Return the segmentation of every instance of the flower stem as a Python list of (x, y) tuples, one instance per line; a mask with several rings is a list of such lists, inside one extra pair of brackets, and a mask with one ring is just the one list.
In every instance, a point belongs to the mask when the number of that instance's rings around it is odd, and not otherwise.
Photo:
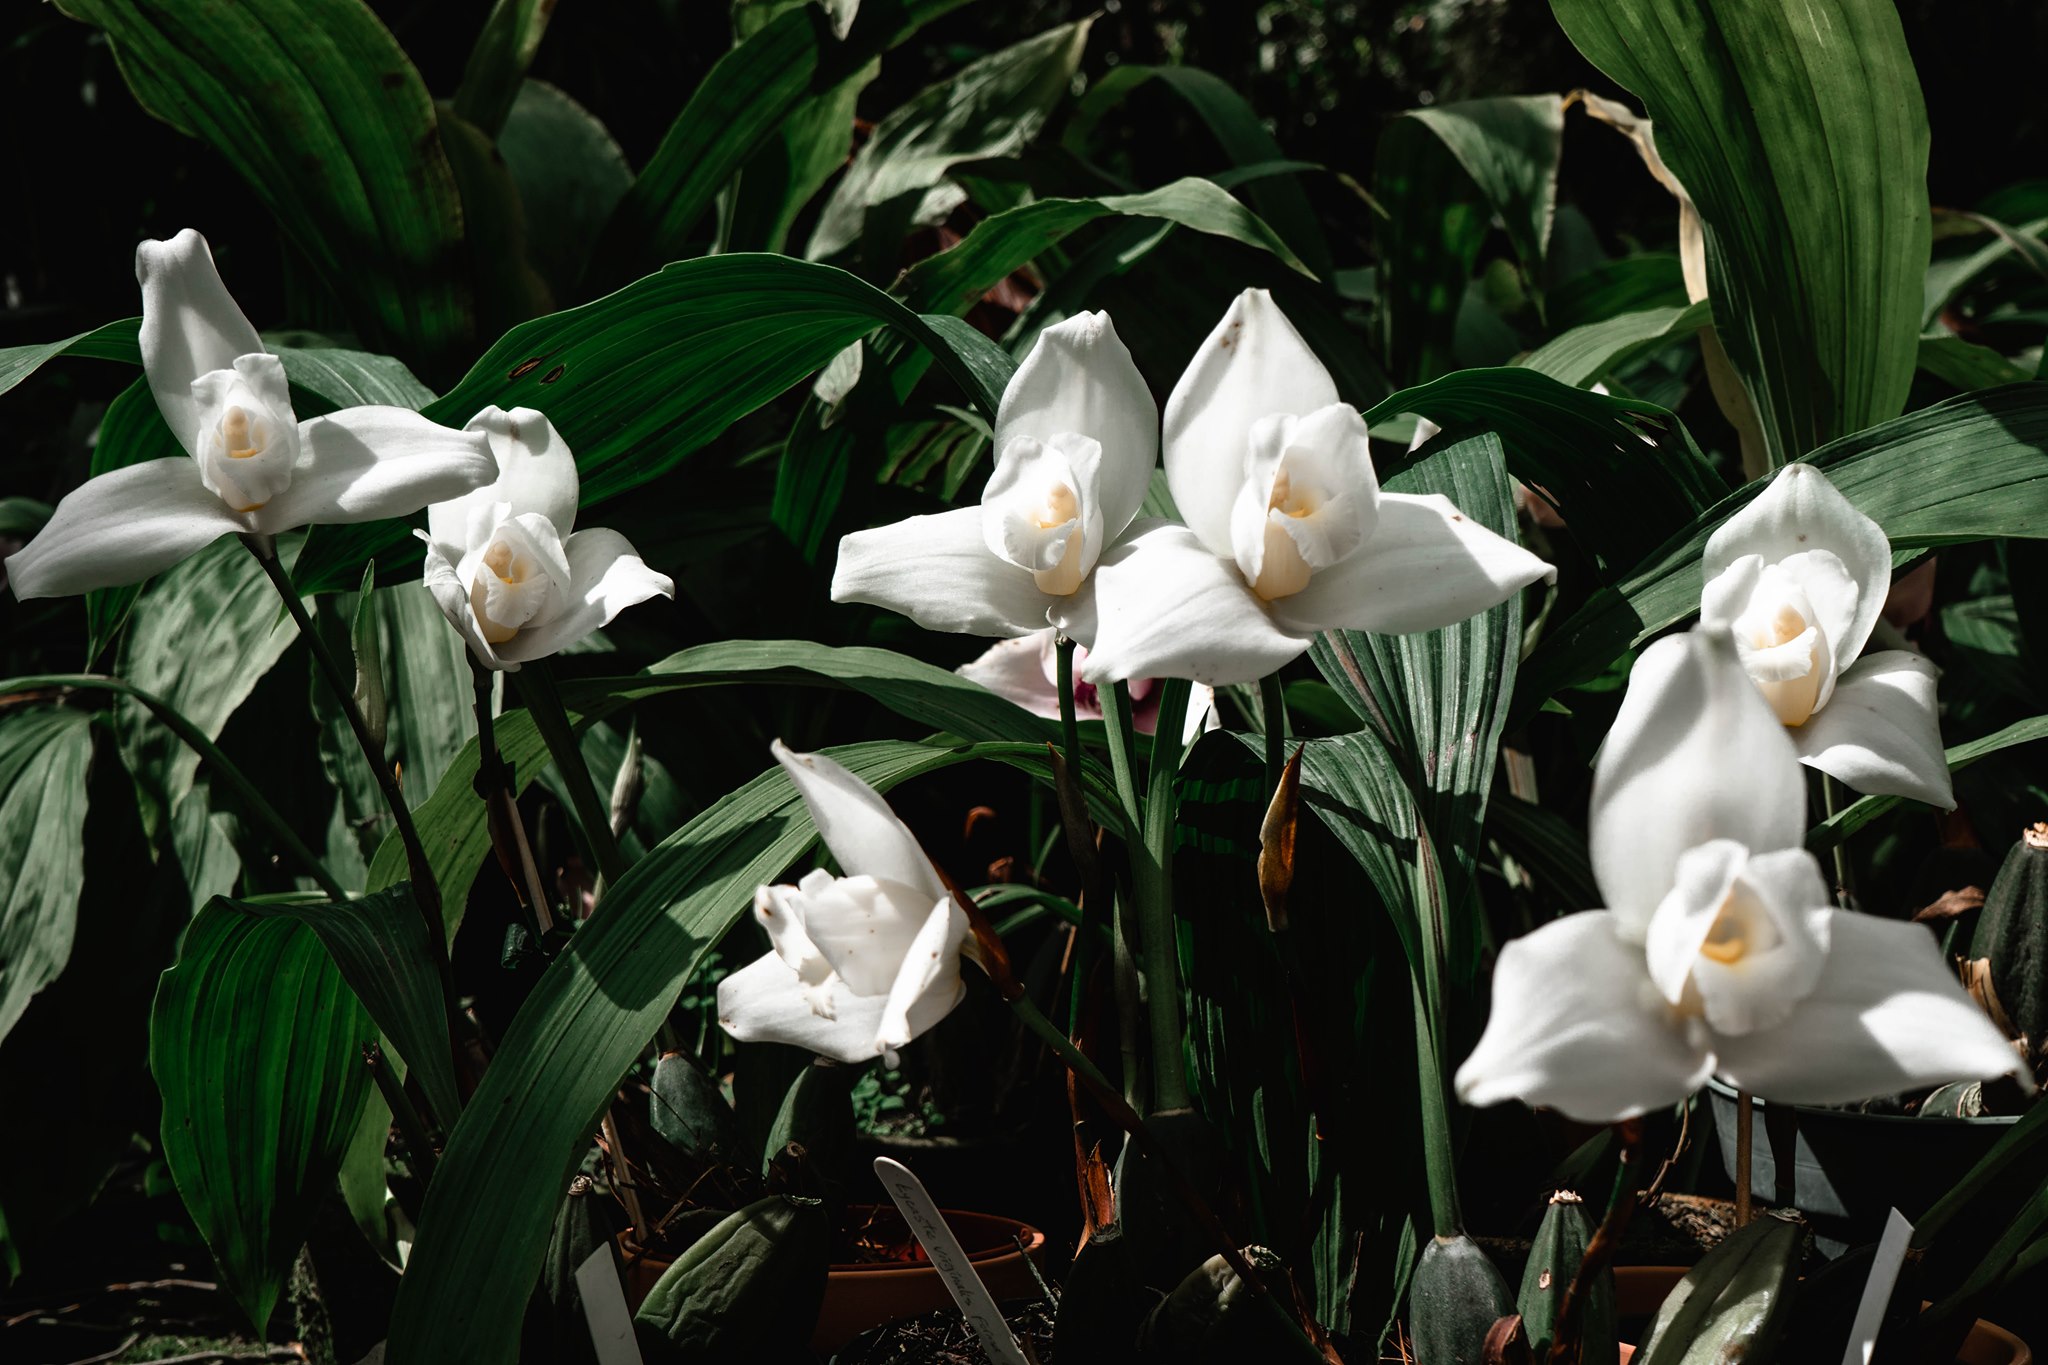
[(568, 790), (579, 821), (606, 885), (614, 885), (624, 876), (628, 866), (613, 834), (607, 802), (600, 800), (545, 659), (524, 663), (518, 675), (521, 694)]
[(1735, 1223), (1737, 1228), (1746, 1226), (1753, 1218), (1752, 1163), (1754, 1110), (1752, 1093), (1739, 1089), (1737, 1095), (1735, 1181), (1736, 1186), (1735, 1209)]
[(315, 627), (286, 570), (276, 557), (274, 544), (266, 537), (243, 536), (243, 540), (275, 586), (313, 656), (325, 682), (341, 708), (392, 815), (406, 852), (414, 902), (423, 918), (441, 986), (451, 1049), (456, 1049), (459, 1061), (460, 1009), (449, 961), (439, 888), (410, 811), (382, 749), (371, 734), (354, 698), (353, 690)]
[(1136, 837), (1127, 840), (1138, 926), (1150, 1051), (1152, 1113), (1189, 1106), (1184, 1064), (1176, 935), (1171, 894), (1171, 863), (1175, 810), (1173, 794), (1189, 687), (1185, 680), (1164, 680), (1155, 722), (1146, 795), (1141, 805), (1137, 792), (1134, 719), (1128, 685), (1115, 683), (1109, 699), (1112, 767), (1129, 828)]
[(1267, 675), (1260, 681), (1261, 717), (1265, 741), (1265, 777), (1264, 788), (1269, 797), (1278, 788), (1285, 761), (1285, 745), (1288, 726), (1284, 692), (1279, 677), (1276, 673)]
[(385, 1057), (379, 1044), (372, 1042), (361, 1046), (364, 1063), (400, 1130), (412, 1159), (412, 1167), (423, 1188), (430, 1184), (435, 1166), (435, 1150), (426, 1126)]
[[(1063, 745), (1062, 758), (1067, 782), (1077, 785), (1080, 781), (1080, 746), (1074, 689), (1074, 641), (1062, 634), (1055, 641), (1058, 701)], [(1091, 905), (1093, 886), (1088, 886), (1079, 900), (1083, 916), (1074, 944), (1069, 983), (1069, 1034), (1079, 1034), (1094, 945), (1088, 920), (1099, 917), (1101, 907)], [(1074, 813), (1063, 806), (1061, 814), (1067, 841), (1078, 872), (1085, 876), (1090, 850), (1083, 846), (1093, 837), (1091, 829), (1074, 827)]]
[[(1852, 866), (1844, 838), (1836, 840), (1831, 850), (1835, 877), (1836, 901), (1841, 908), (1853, 910), (1855, 903), (1855, 892)], [(1840, 784), (1832, 776), (1822, 773), (1823, 803), (1827, 818), (1831, 820), (1846, 803), (1842, 801)]]
[(547, 897), (526, 836), (517, 803), (514, 774), (496, 746), (493, 709), (494, 673), (469, 653), (474, 689), (474, 708), (478, 732), (479, 766), (474, 788), (485, 803), (492, 842), (502, 868), (532, 917), (527, 929), (535, 936), (536, 947), (553, 925)]

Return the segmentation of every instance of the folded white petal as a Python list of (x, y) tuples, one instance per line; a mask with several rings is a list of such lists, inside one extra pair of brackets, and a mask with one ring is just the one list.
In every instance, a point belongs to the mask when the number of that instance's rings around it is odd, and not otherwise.
[(1168, 399), (1163, 420), (1165, 470), (1174, 501), (1186, 525), (1217, 556), (1231, 555), (1230, 514), (1245, 478), (1251, 428), (1260, 418), (1276, 414), (1303, 415), (1338, 402), (1339, 395), (1327, 370), (1264, 289), (1243, 291), (1193, 356)]
[(884, 1051), (904, 1046), (939, 1022), (964, 998), (965, 988), (960, 969), (961, 949), (969, 929), (967, 917), (948, 896), (933, 906), (908, 947), (889, 990), (878, 1031), (878, 1042)]
[(1590, 852), (1597, 882), (1624, 935), (1640, 941), (1655, 910), (1674, 884), (1678, 859), (1686, 850), (1715, 839), (1729, 839), (1751, 850), (1768, 851), (1799, 846), (1805, 829), (1805, 789), (1790, 738), (1739, 662), (1733, 641), (1724, 628), (1704, 627), (1655, 642), (1638, 658), (1617, 716), (1596, 762), (1589, 819)]
[[(917, 888), (864, 875), (835, 878), (815, 871), (794, 888), (777, 888), (783, 900), (776, 906), (781, 917), (800, 919), (806, 939), (830, 972), (835, 973), (855, 992), (866, 995), (888, 995), (908, 952), (933, 910), (932, 901)], [(777, 945), (786, 962), (792, 958)]]
[(813, 869), (802, 877), (796, 886), (770, 885), (757, 887), (753, 914), (769, 936), (772, 951), (790, 968), (802, 985), (816, 988), (833, 975), (833, 967), (811, 938), (807, 921), (810, 906), (828, 897), (837, 879), (822, 869)]
[(1841, 558), (1833, 551), (1822, 548), (1789, 555), (1775, 566), (1797, 585), (1811, 607), (1814, 621), (1826, 638), (1834, 655), (1833, 672), (1837, 675), (1856, 656), (1839, 652), (1839, 644), (1855, 637), (1862, 590)]
[(1295, 634), (1281, 628), (1245, 582), (1234, 562), (1213, 555), (1185, 526), (1141, 518), (1098, 564), (1092, 577), (1094, 617), (1089, 635), (1075, 634), (1089, 646), (1079, 671), (1089, 682), (1101, 684), (1138, 678), (1184, 678), (1213, 686), (1259, 680), (1307, 650), (1309, 633)]
[(1847, 628), (1830, 639), (1837, 658), (1846, 661), (1858, 657), (1881, 611), (1891, 578), (1890, 542), (1876, 522), (1855, 508), (1818, 467), (1796, 462), (1784, 467), (1760, 495), (1729, 519), (1710, 538), (1703, 556), (1704, 578), (1710, 582), (1741, 555), (1757, 554), (1767, 563), (1776, 563), (1809, 551), (1828, 550), (1839, 558), (1857, 591), (1854, 614)]
[(1055, 718), (1060, 714), (1058, 690), (1054, 678), (1048, 677), (1045, 665), (1047, 642), (1054, 634), (1051, 628), (1033, 634), (997, 642), (976, 659), (957, 668), (957, 673), (1035, 714)]
[(847, 534), (840, 543), (832, 587), (833, 601), (869, 603), (902, 613), (927, 629), (1007, 638), (1041, 629), (1058, 599), (1036, 587), (1031, 573), (991, 555), (984, 541), (981, 507), (966, 507), (939, 514), (915, 517), (886, 526)]
[(720, 1025), (740, 1042), (768, 1041), (789, 1044), (842, 1062), (857, 1063), (881, 1055), (879, 1038), (887, 996), (859, 996), (834, 976), (818, 987), (807, 986), (787, 963), (771, 952), (722, 980), (717, 991)]
[(1371, 538), (1378, 521), (1379, 489), (1370, 454), (1367, 429), (1356, 410), (1341, 402), (1300, 417), (1282, 414), (1262, 418), (1253, 424), (1246, 476), (1232, 509), (1232, 553), (1249, 583), (1268, 600), (1299, 592), (1312, 574), (1349, 557)]
[(478, 511), (507, 503), (513, 515), (532, 512), (546, 517), (564, 537), (573, 530), (579, 499), (580, 481), (572, 452), (544, 414), (524, 407), (508, 412), (491, 405), (473, 416), (463, 430), (485, 436), (497, 471), (490, 482), (454, 498), (433, 503), (428, 509), (428, 531), (446, 558), (457, 562), (471, 547), (471, 528)]
[(1707, 579), (1703, 588), (1700, 615), (1701, 623), (1731, 629), (1734, 622), (1748, 607), (1755, 594), (1766, 563), (1760, 555), (1747, 554), (1736, 557)]
[(2019, 1058), (1943, 964), (1932, 935), (1922, 926), (1846, 911), (1828, 913), (1830, 950), (1816, 987), (1779, 1027), (1717, 1041), (1718, 1071), (1730, 1084), (1769, 1100), (1794, 1103), (1842, 1103), (1949, 1082), (1996, 1077), (2016, 1070)]
[(410, 410), (393, 406), (362, 406), (307, 420), (299, 428), (299, 462), (289, 486), (251, 517), (258, 531), (273, 534), (309, 524), (343, 524), (406, 516), (432, 503), (453, 499), (491, 480), (498, 471), (482, 432), (454, 432)]
[(1749, 856), (1747, 849), (1732, 840), (1716, 839), (1686, 850), (1676, 862), (1673, 887), (1659, 904), (1644, 934), (1644, 949), (1651, 980), (1665, 1001), (1676, 1006), (1683, 1000), (1704, 946)]
[(140, 582), (178, 563), (224, 534), (250, 531), (247, 518), (235, 515), (203, 485), (197, 464), (182, 456), (143, 462), (93, 478), (61, 499), (46, 525), (29, 544), (6, 560), (7, 581), (18, 600), (73, 595), (95, 589)]
[(646, 566), (623, 535), (608, 528), (591, 528), (571, 534), (563, 546), (570, 585), (555, 614), (535, 622), (496, 648), (500, 658), (517, 663), (552, 656), (608, 624), (624, 609), (658, 596), (673, 598), (674, 588), (671, 578)]
[(1483, 1106), (1514, 1099), (1554, 1109), (1588, 1124), (1618, 1121), (1679, 1100), (1701, 1085), (1712, 1070), (1713, 1057), (1689, 1039), (1688, 1030), (1659, 997), (1645, 972), (1641, 949), (1622, 941), (1611, 913), (1595, 911), (1565, 916), (1503, 946), (1495, 969), (1491, 1012), (1481, 1040), (1455, 1075), (1456, 1094), (1467, 1104)]
[(223, 286), (204, 237), (187, 228), (166, 241), (144, 241), (137, 246), (136, 270), (143, 296), (143, 313), (138, 338), (145, 376), (168, 426), (187, 451), (196, 455), (201, 415), (191, 385), (203, 374), (232, 368), (237, 357), (265, 350), (256, 331)]
[(1789, 849), (1750, 858), (1729, 893), (1693, 967), (1690, 987), (1709, 1028), (1719, 1037), (1745, 1034), (1781, 1024), (1818, 982), (1829, 949), (1831, 913), (1817, 862), (1804, 849)]
[(1308, 634), (1332, 627), (1403, 634), (1451, 625), (1493, 607), (1532, 582), (1555, 579), (1555, 569), (1518, 545), (1473, 522), (1441, 495), (1380, 494), (1376, 529), (1360, 549), (1328, 569), (1318, 571), (1302, 591), (1271, 603), (1275, 620), (1285, 629)]
[(994, 426), (994, 447), (1001, 452), (1014, 435), (1028, 435), (1044, 443), (1065, 432), (1087, 436), (1099, 443), (1102, 453), (1096, 493), (1104, 536), (1112, 541), (1135, 516), (1148, 491), (1151, 473), (1159, 458), (1159, 411), (1150, 391), (1105, 311), (1078, 314), (1043, 331), (1004, 391)]
[(1859, 793), (1908, 797), (1945, 810), (1956, 806), (1939, 729), (1935, 687), (1940, 669), (1922, 656), (1900, 649), (1869, 654), (1844, 671), (1828, 704), (1792, 733), (1802, 762), (1826, 772)]
[(1020, 433), (1010, 436), (1002, 447), (981, 501), (983, 541), (992, 556), (1033, 573), (1033, 582), (1043, 591), (1059, 597), (1076, 591), (1105, 546), (1098, 492), (1102, 447), (1092, 437), (1064, 432), (1046, 440)]
[(819, 835), (847, 875), (861, 875), (918, 889), (927, 896), (927, 904), (943, 899), (947, 893), (930, 860), (908, 827), (897, 817), (879, 793), (827, 755), (795, 753), (777, 740), (771, 750), (801, 795)]
[(469, 590), (460, 577), (456, 567), (444, 557), (425, 532), (414, 532), (425, 544), (423, 583), (446, 618), (462, 637), (475, 657), (493, 670), (516, 671), (517, 666), (501, 659), (492, 645), (483, 639), (471, 603)]

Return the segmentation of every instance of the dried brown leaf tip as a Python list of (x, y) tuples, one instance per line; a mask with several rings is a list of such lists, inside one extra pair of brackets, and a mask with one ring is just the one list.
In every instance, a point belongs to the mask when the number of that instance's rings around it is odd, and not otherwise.
[(1258, 878), (1269, 929), (1276, 933), (1285, 931), (1289, 925), (1287, 905), (1294, 875), (1296, 838), (1299, 812), (1299, 782), (1302, 748), (1298, 745), (1295, 753), (1285, 766), (1261, 826), (1261, 849), (1258, 861)]

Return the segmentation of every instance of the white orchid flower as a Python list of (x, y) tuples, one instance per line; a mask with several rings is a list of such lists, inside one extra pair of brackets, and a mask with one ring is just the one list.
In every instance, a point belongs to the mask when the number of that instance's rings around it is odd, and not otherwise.
[(1247, 290), (1237, 298), (1180, 377), (1164, 413), (1164, 457), (1168, 483), (1184, 523), (1140, 522), (1097, 565), (1089, 679), (1106, 682), (1142, 676), (1181, 677), (1218, 686), (1263, 678), (1303, 652), (1316, 634), (1331, 627), (1399, 633), (1437, 629), (1487, 609), (1555, 570), (1514, 543), (1470, 522), (1444, 497), (1383, 493), (1378, 486), (1362, 417), (1339, 399), (1331, 376), (1264, 290)]
[(937, 1024), (965, 997), (960, 965), (970, 926), (915, 838), (872, 788), (826, 755), (794, 753), (777, 740), (772, 751), (802, 796), (820, 836), (846, 875), (811, 870), (794, 886), (760, 886), (755, 895), (755, 914), (768, 933), (773, 950), (720, 982), (717, 997), (721, 1026), (738, 1041), (782, 1041), (846, 1063), (882, 1056), (894, 1065), (894, 1051)]
[(464, 429), (487, 441), (497, 476), (494, 482), (428, 508), (429, 530), (418, 534), (427, 544), (424, 583), (477, 659), (492, 669), (516, 671), (521, 663), (556, 654), (610, 622), (622, 609), (656, 596), (673, 596), (673, 581), (644, 564), (625, 537), (607, 528), (573, 530), (581, 485), (572, 452), (544, 414), (528, 408), (505, 411), (492, 406), (475, 415)]
[[(1050, 627), (1031, 635), (1000, 641), (974, 660), (958, 667), (955, 671), (1036, 715), (1056, 719), (1061, 715), (1057, 679), (1057, 630)], [(1218, 728), (1213, 689), (1196, 683), (1190, 690), (1183, 727), (1183, 744), (1191, 744), (1204, 730)], [(1157, 679), (1134, 679), (1129, 684), (1135, 729), (1150, 734), (1156, 726), (1159, 696)], [(1098, 688), (1077, 678), (1074, 685), (1076, 719), (1104, 719)], [(1078, 672), (1089, 651), (1077, 645), (1075, 665)]]
[(394, 406), (360, 406), (300, 422), (294, 414), (282, 362), (267, 350), (221, 282), (203, 236), (189, 228), (167, 241), (145, 241), (137, 248), (137, 273), (144, 299), (139, 344), (146, 378), (167, 425), (190, 456), (148, 461), (97, 476), (63, 498), (40, 535), (6, 562), (8, 580), (20, 599), (69, 595), (149, 579), (227, 534), (273, 535), (306, 525), (362, 522), (407, 515), (435, 500), (456, 496), (490, 478), (495, 470), (481, 435), (451, 431), (412, 411)]
[(1885, 533), (1811, 465), (1795, 463), (1783, 468), (1764, 492), (1712, 534), (1704, 553), (1703, 619), (1731, 622), (1744, 666), (1790, 735), (1801, 760), (1863, 793), (1906, 796), (1947, 810), (1955, 806), (1934, 703), (1939, 670), (1921, 655), (1900, 649), (1862, 654), (1884, 605), (1891, 580), (1891, 549)]
[(1108, 548), (1136, 516), (1147, 492), (1158, 451), (1158, 407), (1105, 312), (1081, 314), (1044, 330), (1003, 393), (992, 434), (997, 462), (979, 504), (846, 535), (841, 541), (832, 588), (833, 601), (875, 604), (903, 613), (928, 629), (1000, 637), (1025, 635), (1047, 625), (1070, 626), (1086, 619), (1090, 574)]
[(1517, 1098), (1587, 1122), (1612, 1122), (1678, 1101), (1713, 1074), (1766, 1099), (1794, 1103), (1838, 1102), (2015, 1071), (2016, 1055), (1941, 962), (1933, 937), (1923, 926), (1831, 908), (1818, 863), (1802, 846), (1805, 784), (1784, 727), (1756, 692), (1726, 631), (1712, 626), (1657, 642), (1642, 654), (1595, 769), (1590, 820), (1592, 868), (1608, 908), (1565, 916), (1503, 946), (1495, 969), (1492, 1012), (1482, 1038), (1455, 1078), (1459, 1098), (1476, 1106)]

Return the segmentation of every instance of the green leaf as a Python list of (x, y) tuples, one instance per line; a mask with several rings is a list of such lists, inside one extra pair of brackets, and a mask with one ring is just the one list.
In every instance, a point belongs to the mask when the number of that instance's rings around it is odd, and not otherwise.
[(327, 1197), (371, 1086), (359, 1049), (377, 1038), (376, 1026), (349, 990), (313, 932), (293, 920), (255, 917), (224, 901), (214, 901), (190, 924), (177, 963), (161, 978), (151, 1019), (150, 1063), (163, 1101), (162, 1151), (183, 1201), (214, 1256), (222, 1281), (261, 1332), (320, 1204)]
[(1230, 194), (1209, 180), (1189, 177), (1141, 194), (1094, 198), (1037, 200), (986, 218), (955, 246), (915, 264), (892, 290), (917, 312), (965, 314), (989, 289), (1079, 228), (1106, 217), (1117, 216), (1160, 220), (1265, 250), (1305, 276), (1311, 273), (1277, 233)]
[(1969, 342), (1956, 335), (1923, 336), (1918, 343), (1917, 368), (1957, 389), (1968, 392), (2032, 379), (2032, 374), (1991, 348)]
[(440, 982), (425, 927), (409, 884), (404, 883), (349, 901), (283, 905), (223, 902), (248, 915), (292, 920), (311, 929), (359, 1001), (422, 1088), (435, 1121), (447, 1132), (460, 1113)]
[(1516, 364), (1539, 371), (1568, 385), (1587, 385), (1639, 356), (1673, 340), (1691, 337), (1699, 328), (1713, 323), (1711, 302), (1703, 300), (1697, 304), (1654, 308), (1623, 314), (1566, 331), (1520, 359)]
[(1726, 494), (1726, 489), (1674, 416), (1652, 404), (1603, 396), (1569, 386), (1527, 368), (1464, 370), (1390, 396), (1365, 413), (1370, 426), (1407, 412), (1419, 413), (1442, 425), (1453, 439), (1472, 431), (1489, 431), (1501, 439), (1510, 473), (1549, 497), (1565, 518), (1569, 533), (1597, 564), (1615, 568), (1636, 562)]
[(7, 392), (50, 360), (65, 355), (91, 357), (139, 365), (141, 361), (137, 333), (140, 320), (136, 318), (108, 323), (99, 328), (56, 342), (0, 348), (0, 394)]
[[(992, 418), (1001, 396), (979, 348), (967, 354), (894, 299), (844, 271), (774, 255), (734, 254), (680, 262), (596, 302), (522, 324), (500, 338), (456, 387), (423, 410), (427, 417), (458, 427), (484, 406), (531, 407), (546, 413), (576, 454), (585, 507), (627, 491), (668, 471), (744, 417), (825, 365), (837, 352), (879, 326), (893, 328), (931, 350), (977, 406)], [(376, 555), (384, 568), (417, 562), (420, 551), (403, 522), (389, 521), (315, 532), (294, 579), (307, 594), (355, 587), (364, 562)]]
[(585, 264), (602, 228), (633, 183), (633, 173), (624, 153), (602, 123), (573, 98), (546, 82), (530, 78), (522, 84), (497, 139), (497, 147), (518, 190), (525, 222), (527, 257), (560, 301), (573, 297)]
[(1562, 150), (1563, 100), (1556, 93), (1468, 100), (1408, 111), (1404, 116), (1432, 132), (1469, 178), (1485, 205), (1498, 217), (1529, 278), (1540, 283), (1544, 277), (1550, 231), (1555, 209), (1557, 172)]
[[(2038, 537), (2048, 534), (2048, 386), (2025, 382), (1952, 399), (1829, 444), (1808, 457), (1853, 504), (1880, 524), (1896, 551), (1999, 536)], [(1601, 590), (1545, 639), (1528, 661), (1516, 699), (1516, 717), (1531, 715), (1551, 694), (1595, 676), (1622, 652), (1695, 614), (1702, 585), (1699, 562), (1711, 532), (1763, 490), (1759, 479), (1721, 500), (1615, 583)]]
[(1982, 215), (1957, 215), (1970, 220), (1994, 236), (1990, 243), (1964, 255), (1935, 260), (1929, 265), (1924, 284), (1923, 328), (1933, 328), (1948, 305), (1969, 285), (2009, 252), (2018, 251), (2039, 271), (2043, 252), (2039, 239), (2048, 228), (2048, 218), (2039, 218), (2012, 229)]
[[(1899, 806), (1906, 798), (1889, 795), (1863, 796), (1813, 827), (1806, 836), (1806, 847), (1818, 853), (1834, 847), (1885, 813)], [(1946, 765), (1951, 772), (1960, 771), (1981, 759), (2009, 748), (2048, 739), (2048, 716), (2036, 716), (2007, 726), (1988, 736), (1949, 747), (1945, 752)]]
[(466, 272), (447, 268), (465, 252), (462, 209), (427, 90), (401, 47), (367, 5), (351, 0), (63, 0), (62, 11), (106, 31), (123, 77), (146, 111), (220, 153), (347, 310), (355, 329), (374, 349), (393, 351), (436, 371), (465, 350), (474, 329)]
[(719, 189), (783, 128), (785, 118), (813, 95), (828, 92), (929, 21), (964, 4), (967, 0), (864, 0), (844, 42), (835, 38), (822, 10), (806, 5), (786, 10), (719, 59), (694, 92), (626, 197), (621, 201), (591, 258), (590, 283), (624, 280), (646, 264), (681, 257)]
[[(185, 717), (209, 740), (217, 740), (230, 717), (294, 641), (274, 588), (256, 559), (237, 539), (225, 537), (165, 573), (135, 607), (120, 650), (118, 674)], [(200, 757), (154, 721), (142, 705), (124, 697), (118, 712), (124, 752), (139, 782), (170, 812), (192, 787)], [(281, 542), (280, 555), (288, 560), (291, 551)]]
[(1655, 126), (1656, 148), (1700, 212), (1718, 334), (1757, 411), (1773, 466), (1900, 414), (1914, 366), (1931, 235), (1926, 180), (1929, 135), (1920, 88), (1893, 0), (1553, 0), (1553, 11), (1576, 46), (1606, 74), (1641, 97)]
[(1590, 866), (1590, 854), (1585, 836), (1557, 812), (1508, 794), (1495, 793), (1487, 808), (1486, 833), (1534, 879), (1545, 902), (1564, 912), (1597, 907), (1602, 902)]
[(489, 138), (496, 140), (513, 108), (554, 7), (554, 0), (496, 0), (473, 46), (453, 103), (455, 112)]
[(1623, 314), (1657, 308), (1682, 307), (1689, 303), (1678, 258), (1670, 253), (1640, 253), (1598, 265), (1553, 287), (1546, 297), (1548, 322), (1561, 331), (1600, 322)]
[(0, 1040), (13, 1028), (34, 995), (58, 977), (71, 957), (82, 882), (88, 769), (94, 753), (90, 714), (82, 711), (41, 706), (9, 711), (0, 721)]
[[(706, 954), (745, 911), (756, 885), (773, 880), (798, 860), (816, 837), (800, 798), (778, 767), (713, 805), (643, 859), (607, 893), (603, 913), (590, 919), (543, 974), (496, 1050), (482, 1084), (450, 1137), (422, 1211), (420, 1230), (391, 1321), (388, 1358), (396, 1365), (457, 1359), (491, 1365), (516, 1359), (521, 1311), (545, 1254), (556, 1203), (603, 1107)], [(1043, 765), (1041, 746), (980, 744), (951, 749), (888, 740), (826, 751), (877, 790), (953, 764), (986, 757)]]
[(1378, 306), (1380, 353), (1398, 382), (1414, 385), (1458, 369), (1454, 348), (1458, 313), (1488, 228), (1488, 214), (1470, 177), (1429, 127), (1411, 117), (1390, 120), (1380, 135), (1374, 160), (1373, 193), (1390, 217), (1379, 228)]
[(926, 88), (880, 121), (827, 201), (804, 253), (813, 260), (838, 254), (861, 236), (867, 209), (904, 195), (923, 193), (910, 219), (914, 226), (937, 221), (965, 200), (965, 192), (942, 183), (951, 167), (962, 161), (1016, 155), (1032, 142), (1053, 108), (1068, 91), (1087, 41), (1092, 18), (1054, 28), (975, 61), (947, 79)]

